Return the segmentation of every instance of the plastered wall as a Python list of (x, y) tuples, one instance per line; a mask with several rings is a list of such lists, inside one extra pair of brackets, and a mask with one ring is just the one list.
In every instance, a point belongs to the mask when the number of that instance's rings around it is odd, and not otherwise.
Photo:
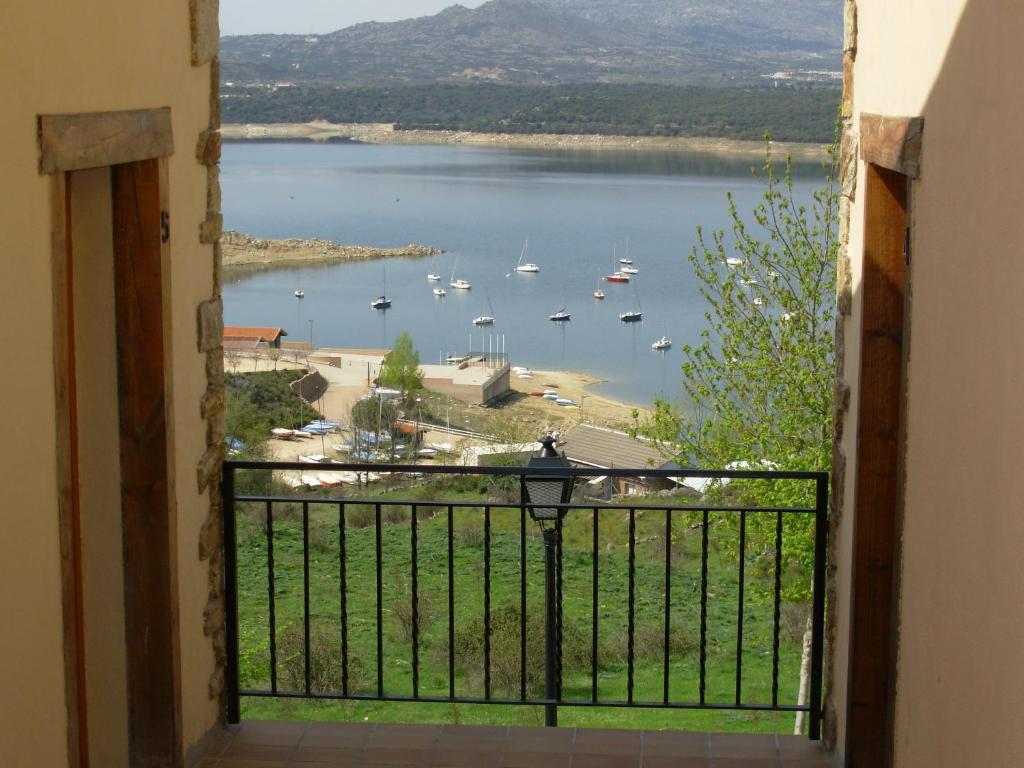
[[(216, 656), (203, 623), (209, 597), (209, 564), (198, 559), (200, 531), (210, 512), (210, 497), (196, 487), (196, 467), (207, 450), (209, 435), (199, 407), (207, 386), (206, 360), (197, 348), (196, 307), (214, 295), (214, 245), (200, 243), (201, 228), (207, 221), (204, 239), (212, 242), (208, 208), (208, 168), (197, 159), (198, 138), (212, 123), (210, 50), (196, 57), (196, 20), (214, 16), (214, 53), (216, 3), (178, 0), (157, 3), (114, 0), (74, 3), (51, 0), (8, 0), (0, 17), (0, 224), (0, 318), (15, 343), (7, 345), (0, 368), (0, 412), (6, 438), (0, 442), (0, 521), (0, 603), (5, 625), (0, 637), (0, 760), (6, 767), (67, 765), (59, 550), (57, 524), (55, 416), (52, 314), (50, 180), (38, 174), (37, 114), (171, 107), (176, 152), (169, 160), (171, 272), (170, 277), (173, 459), (176, 490), (184, 751), (197, 744), (218, 718), (218, 701), (210, 694)], [(83, 455), (97, 447), (84, 443)]]
[[(853, 83), (853, 127), (861, 113), (924, 117), (922, 172), (912, 189), (906, 478), (902, 555), (894, 762), (899, 767), (1021, 766), (1024, 753), (1024, 662), (1020, 651), (1024, 629), (1024, 519), (1019, 498), (1020, 469), (1024, 460), (1024, 344), (1020, 341), (1024, 322), (1024, 233), (1019, 225), (1024, 183), (1018, 167), (1024, 130), (1024, 93), (1019, 85), (1024, 66), (1024, 4), (989, 0), (857, 0), (857, 47)], [(852, 311), (846, 322), (845, 373), (851, 389), (842, 447), (847, 457), (844, 514), (837, 532), (837, 621), (833, 659), (838, 748), (843, 749), (845, 669), (853, 498), (859, 357), (861, 252), (863, 248), (863, 197), (851, 205), (849, 250), (852, 284)], [(864, 166), (859, 164), (860, 190), (864, 185)]]

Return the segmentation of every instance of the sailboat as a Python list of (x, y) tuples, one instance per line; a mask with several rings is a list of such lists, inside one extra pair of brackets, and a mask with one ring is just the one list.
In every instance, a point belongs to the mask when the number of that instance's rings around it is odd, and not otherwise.
[(489, 294), (485, 287), (485, 292), (489, 309), (491, 313), (490, 315), (483, 315), (476, 318), (472, 321), (474, 325), (480, 326), (489, 325), (493, 325), (495, 321), (495, 317), (493, 315), (493, 307), (489, 298)]
[(391, 299), (386, 296), (386, 264), (384, 267), (384, 293), (379, 297), (371, 302), (371, 308), (375, 310), (384, 310), (389, 308), (393, 305)]
[(472, 284), (463, 279), (456, 279), (455, 274), (457, 269), (458, 257), (456, 256), (451, 278), (450, 285), (453, 288), (464, 290), (468, 290), (472, 288)]
[(515, 269), (516, 272), (525, 273), (539, 273), (540, 269), (538, 265), (534, 263), (523, 263), (528, 251), (528, 237), (524, 244), (519, 260)]
[(613, 245), (613, 273), (603, 278), (606, 282), (617, 283), (626, 283), (630, 282), (630, 277), (618, 268), (615, 251), (615, 247)]
[(598, 288), (593, 292), (593, 296), (595, 299), (602, 300), (605, 298), (605, 293), (601, 290), (600, 283), (601, 279), (599, 275), (599, 281)]
[(637, 309), (624, 312), (619, 315), (620, 321), (628, 323), (642, 321), (643, 316), (639, 304), (639, 298), (638, 293), (636, 293)]

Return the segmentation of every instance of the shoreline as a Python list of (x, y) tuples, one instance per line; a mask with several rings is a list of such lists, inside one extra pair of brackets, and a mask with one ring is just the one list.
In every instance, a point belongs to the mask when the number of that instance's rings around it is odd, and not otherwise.
[(366, 261), (390, 258), (422, 258), (444, 254), (443, 249), (411, 244), (403, 247), (391, 248), (380, 248), (357, 245), (342, 245), (319, 238), (294, 238), (280, 239), (258, 238), (229, 229), (223, 233), (220, 241), (223, 257), (223, 267), (228, 270), (285, 268), (308, 265)]
[[(736, 158), (763, 159), (765, 152), (765, 142), (715, 138), (619, 136), (608, 135), (528, 134), (479, 133), (449, 130), (396, 130), (393, 124), (336, 124), (323, 121), (306, 123), (226, 124), (221, 127), (221, 137), (227, 141), (296, 140), (322, 142), (341, 139), (360, 143), (390, 145), (458, 145), (503, 148), (662, 151), (696, 152)], [(829, 158), (824, 145), (773, 141), (771, 145), (773, 154), (781, 157), (788, 156), (801, 161), (821, 161)]]

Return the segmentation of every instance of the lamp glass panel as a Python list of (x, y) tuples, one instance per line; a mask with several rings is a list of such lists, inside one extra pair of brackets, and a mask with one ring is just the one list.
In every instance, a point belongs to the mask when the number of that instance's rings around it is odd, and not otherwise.
[[(564, 484), (563, 479), (527, 479), (526, 483), (528, 495), (531, 505), (557, 504), (561, 503)], [(557, 519), (559, 510), (549, 507), (537, 506), (530, 509), (532, 515), (538, 519)]]

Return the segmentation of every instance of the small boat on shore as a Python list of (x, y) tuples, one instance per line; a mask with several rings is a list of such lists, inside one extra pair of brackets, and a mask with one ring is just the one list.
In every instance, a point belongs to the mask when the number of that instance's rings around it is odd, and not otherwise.
[(282, 428), (276, 428), (271, 430), (271, 433), (274, 438), (281, 440), (293, 440), (296, 436), (296, 431), (294, 430)]
[(577, 404), (570, 399), (564, 398), (559, 398), (555, 401), (558, 406), (574, 406)]
[(300, 289), (294, 292), (294, 296), (299, 299), (303, 299), (305, 295), (304, 291)]
[(657, 351), (666, 351), (672, 347), (672, 340), (666, 336), (662, 336), (661, 338), (652, 344), (652, 350)]

